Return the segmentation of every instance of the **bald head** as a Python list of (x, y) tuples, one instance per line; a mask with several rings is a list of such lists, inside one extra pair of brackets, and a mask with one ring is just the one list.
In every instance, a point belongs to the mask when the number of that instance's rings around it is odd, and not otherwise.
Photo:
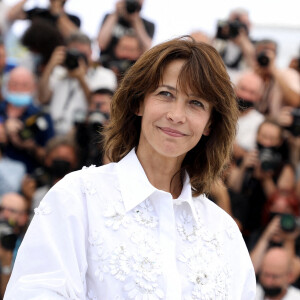
[(14, 222), (21, 226), (25, 225), (28, 219), (28, 203), (26, 199), (21, 195), (17, 193), (7, 193), (2, 196), (0, 204), (1, 209), (0, 216), (0, 217)]
[(22, 93), (34, 93), (35, 89), (35, 80), (34, 75), (31, 71), (24, 67), (15, 67), (9, 74), (9, 75), (7, 83), (7, 90), (11, 92)]
[(235, 89), (238, 97), (246, 100), (252, 102), (256, 102), (260, 101), (262, 96), (263, 90), (263, 82), (261, 78), (255, 73), (252, 71), (244, 71), (240, 76), (237, 81)]
[(278, 247), (273, 247), (267, 252), (263, 260), (262, 266), (262, 270), (266, 269), (266, 268), (270, 269), (271, 268), (275, 270), (281, 269), (284, 272), (288, 272), (291, 265), (291, 261), (289, 256), (287, 252), (284, 248)]

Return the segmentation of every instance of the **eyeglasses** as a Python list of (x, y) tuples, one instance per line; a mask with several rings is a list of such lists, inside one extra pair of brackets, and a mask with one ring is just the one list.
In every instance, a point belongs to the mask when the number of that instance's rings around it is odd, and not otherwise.
[(7, 211), (13, 214), (23, 214), (27, 211), (21, 210), (19, 210), (7, 207), (0, 205), (0, 213), (1, 213), (6, 210)]

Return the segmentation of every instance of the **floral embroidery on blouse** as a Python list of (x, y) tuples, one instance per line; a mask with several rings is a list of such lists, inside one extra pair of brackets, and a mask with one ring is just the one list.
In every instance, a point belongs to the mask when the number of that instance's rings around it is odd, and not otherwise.
[(132, 233), (132, 240), (136, 245), (137, 251), (132, 255), (133, 260), (131, 265), (133, 273), (132, 281), (125, 285), (125, 289), (128, 293), (129, 298), (137, 300), (142, 299), (149, 299), (154, 300), (163, 299), (164, 293), (157, 283), (158, 279), (162, 274), (162, 264), (160, 254), (161, 252), (157, 242), (154, 237), (150, 233), (146, 234), (142, 231)]
[(192, 293), (189, 299), (203, 299), (207, 300), (214, 299), (222, 300), (229, 299), (228, 293), (230, 282), (230, 273), (226, 263), (222, 259), (215, 256), (214, 253), (206, 249), (206, 245), (195, 243), (184, 250), (178, 258), (182, 263), (184, 263), (187, 269), (187, 275), (188, 279), (193, 285)]
[(153, 213), (154, 209), (149, 200), (147, 198), (145, 201), (138, 206), (135, 210), (135, 215), (134, 213), (135, 219), (139, 224), (140, 224), (146, 227), (153, 228), (157, 227), (158, 225), (158, 219)]
[(192, 215), (186, 212), (188, 211), (184, 210), (183, 210), (179, 217), (179, 219), (177, 222), (177, 230), (182, 239), (186, 241), (193, 242), (199, 237), (200, 233), (200, 229), (196, 222), (194, 222), (194, 219)]
[(125, 214), (123, 205), (121, 203), (117, 202), (107, 207), (103, 214), (104, 217), (106, 217), (105, 225), (108, 227), (112, 228), (113, 230), (117, 230), (122, 226), (126, 229), (131, 222), (131, 219), (129, 215)]
[(38, 215), (47, 215), (51, 213), (52, 211), (51, 207), (49, 205), (42, 201), (38, 207), (34, 209), (35, 214)]

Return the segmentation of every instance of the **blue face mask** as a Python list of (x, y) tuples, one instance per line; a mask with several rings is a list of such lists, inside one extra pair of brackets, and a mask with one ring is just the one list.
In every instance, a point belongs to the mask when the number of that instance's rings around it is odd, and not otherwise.
[(5, 100), (11, 104), (15, 106), (20, 107), (27, 106), (32, 103), (32, 95), (29, 93), (18, 93), (8, 92), (8, 90), (5, 94)]

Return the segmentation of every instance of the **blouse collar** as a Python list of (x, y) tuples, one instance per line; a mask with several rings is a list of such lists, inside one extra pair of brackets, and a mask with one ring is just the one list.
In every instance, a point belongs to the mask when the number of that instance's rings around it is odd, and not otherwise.
[[(134, 147), (123, 159), (118, 162), (118, 173), (120, 185), (122, 196), (124, 203), (126, 213), (131, 210), (147, 199), (149, 197), (155, 192), (159, 190), (152, 185), (149, 181), (141, 164), (137, 156)], [(196, 211), (192, 195), (192, 191), (188, 174), (186, 173), (182, 191), (179, 197), (173, 200), (175, 205), (179, 205), (184, 202), (188, 203), (191, 209), (194, 219), (198, 222), (198, 217)]]

